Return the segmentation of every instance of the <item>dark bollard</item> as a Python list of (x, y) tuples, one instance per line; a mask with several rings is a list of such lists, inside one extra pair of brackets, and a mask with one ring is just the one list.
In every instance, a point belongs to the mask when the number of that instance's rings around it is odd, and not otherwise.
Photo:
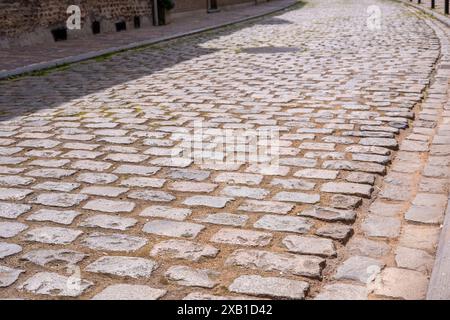
[(450, 9), (449, 6), (449, 0), (445, 0), (445, 14), (446, 14), (448, 15), (450, 10), (448, 9)]
[(435, 9), (435, 0), (431, 0), (431, 9)]
[(418, 4), (421, 4), (421, 0), (418, 0)]

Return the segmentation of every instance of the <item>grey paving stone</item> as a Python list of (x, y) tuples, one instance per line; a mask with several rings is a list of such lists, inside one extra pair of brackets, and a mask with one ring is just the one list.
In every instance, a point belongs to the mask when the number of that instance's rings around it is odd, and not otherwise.
[(80, 193), (84, 194), (100, 196), (113, 197), (117, 197), (122, 194), (128, 191), (130, 189), (126, 188), (119, 187), (105, 186), (89, 186), (82, 189), (81, 189)]
[(20, 275), (20, 274), (24, 272), (24, 270), (10, 268), (10, 267), (0, 265), (0, 288), (3, 288), (8, 287), (14, 283), (15, 282), (16, 282)]
[(79, 230), (57, 227), (41, 227), (37, 228), (27, 231), (24, 235), (24, 239), (28, 241), (38, 242), (42, 243), (51, 244), (69, 244), (76, 240), (83, 232)]
[(376, 215), (371, 215), (365, 219), (362, 224), (362, 229), (367, 236), (372, 237), (376, 237), (395, 238), (399, 236), (400, 232), (401, 223), (400, 219), (396, 218), (375, 216)]
[(290, 212), (294, 207), (294, 205), (286, 203), (273, 201), (263, 201), (249, 200), (245, 200), (238, 208), (238, 210), (249, 212), (260, 212), (267, 213), (286, 214)]
[(115, 182), (118, 178), (116, 175), (108, 173), (99, 173), (91, 172), (87, 173), (80, 173), (76, 179), (77, 181), (82, 182), (93, 184), (107, 184)]
[(77, 216), (81, 215), (81, 213), (77, 211), (71, 210), (62, 210), (44, 209), (40, 209), (27, 217), (26, 221), (48, 221), (66, 225), (70, 225)]
[(187, 169), (172, 169), (167, 173), (167, 177), (174, 180), (188, 180), (201, 181), (205, 180), (210, 176), (210, 172), (208, 171), (203, 170)]
[(231, 197), (235, 198), (241, 197), (255, 199), (259, 199), (261, 200), (265, 198), (269, 193), (269, 191), (265, 189), (259, 188), (253, 188), (241, 186), (227, 186), (222, 190), (221, 194)]
[(256, 228), (260, 228), (275, 231), (283, 231), (299, 233), (303, 234), (309, 232), (309, 231), (313, 225), (313, 223), (306, 219), (298, 217), (269, 215), (265, 215), (255, 222), (253, 226)]
[(54, 296), (65, 297), (78, 297), (89, 288), (93, 285), (93, 283), (82, 279), (78, 279), (74, 278), (73, 280), (68, 277), (60, 275), (56, 273), (44, 272), (40, 272), (27, 279), (27, 280), (18, 287), (19, 290), (25, 291), (34, 294)]
[(338, 240), (341, 242), (346, 242), (353, 232), (353, 228), (351, 226), (338, 224), (332, 224), (328, 225), (325, 225), (321, 227), (319, 227), (316, 231), (316, 235), (324, 237), (332, 238), (333, 239)]
[(366, 284), (367, 284), (375, 280), (376, 276), (380, 273), (385, 264), (379, 260), (367, 257), (359, 256), (352, 256), (344, 261), (338, 268), (334, 277), (339, 280), (352, 280)]
[(154, 190), (140, 190), (138, 191), (133, 191), (128, 194), (128, 198), (142, 200), (148, 201), (163, 202), (169, 202), (176, 199), (176, 197), (172, 194), (164, 191)]
[(10, 188), (0, 188), (0, 200), (5, 200), (10, 201), (21, 200), (25, 198), (25, 197), (33, 192), (33, 190), (26, 189)]
[(233, 184), (258, 185), (262, 182), (263, 176), (261, 175), (245, 173), (231, 172), (220, 172), (214, 179), (215, 182), (223, 182)]
[(212, 288), (217, 285), (215, 278), (219, 277), (219, 272), (214, 271), (206, 269), (195, 269), (191, 267), (185, 266), (172, 266), (166, 271), (165, 275), (169, 280), (174, 282), (179, 285), (185, 286), (196, 287)]
[(95, 228), (99, 227), (100, 228), (118, 230), (126, 230), (134, 226), (138, 221), (133, 218), (113, 216), (111, 215), (100, 214), (98, 215), (90, 216), (80, 222), (79, 226), (84, 227)]
[(22, 223), (16, 222), (6, 222), (0, 221), (0, 238), (11, 238), (17, 235), (28, 228), (28, 226)]
[(152, 220), (144, 225), (143, 231), (147, 233), (165, 236), (172, 237), (179, 237), (183, 238), (192, 239), (196, 237), (205, 227), (203, 225), (194, 223), (173, 221), (167, 220)]
[(84, 259), (87, 255), (83, 253), (77, 251), (65, 249), (36, 249), (38, 250), (33, 250), (26, 253), (21, 257), (21, 261), (22, 260), (28, 261), (40, 266), (65, 264), (68, 265), (75, 265)]
[(244, 275), (235, 279), (231, 285), (227, 288), (232, 292), (241, 293), (252, 295), (282, 299), (304, 299), (310, 285), (304, 281), (292, 280), (274, 277), (263, 277), (256, 275)]
[(212, 242), (238, 245), (251, 246), (265, 246), (269, 244), (272, 239), (272, 234), (268, 233), (256, 231), (239, 229), (223, 228), (216, 233), (210, 238)]
[(79, 204), (89, 198), (87, 195), (80, 194), (60, 193), (42, 193), (34, 197), (30, 201), (30, 203), (41, 204), (41, 205), (57, 207), (71, 207)]
[(146, 187), (161, 188), (167, 180), (163, 179), (154, 178), (140, 177), (131, 177), (121, 181), (121, 185), (122, 185), (130, 187)]
[(97, 199), (89, 201), (82, 207), (85, 209), (110, 213), (130, 212), (134, 209), (135, 205), (133, 202), (102, 199)]
[(122, 234), (110, 234), (95, 232), (97, 233), (92, 233), (82, 240), (81, 243), (84, 246), (94, 250), (119, 251), (129, 252), (131, 251), (135, 251), (147, 244), (147, 239), (139, 237)]
[(141, 278), (149, 278), (154, 270), (158, 267), (157, 263), (155, 261), (138, 257), (116, 256), (106, 256), (98, 259), (86, 267), (85, 271), (96, 273), (100, 273), (113, 275), (122, 277)]
[(327, 221), (338, 221), (353, 222), (356, 217), (356, 212), (351, 210), (336, 209), (328, 207), (321, 207), (315, 206), (308, 209), (302, 211), (297, 214), (300, 216), (305, 216)]
[(0, 259), (2, 259), (6, 257), (14, 255), (18, 253), (22, 252), (22, 247), (19, 245), (13, 243), (1, 242), (0, 240)]
[(411, 270), (396, 268), (385, 268), (378, 279), (374, 284), (372, 288), (374, 294), (383, 297), (410, 300), (420, 300), (425, 299), (428, 283), (428, 278), (423, 273)]
[(35, 181), (35, 179), (26, 177), (16, 176), (0, 176), (0, 186), (7, 186), (5, 187), (14, 186), (24, 186), (29, 185)]
[(283, 191), (278, 193), (272, 198), (277, 201), (282, 201), (300, 203), (312, 204), (316, 203), (320, 201), (320, 195), (318, 194), (311, 194), (296, 192), (287, 192)]
[(249, 217), (245, 215), (243, 215), (228, 213), (218, 212), (220, 213), (211, 214), (207, 214), (194, 218), (195, 221), (214, 224), (224, 225), (237, 226), (244, 226), (246, 223)]
[(24, 213), (29, 211), (31, 209), (31, 205), (17, 204), (2, 202), (0, 202), (0, 217), (4, 218), (13, 219), (17, 218), (18, 217)]
[(143, 285), (121, 284), (115, 284), (109, 286), (99, 293), (92, 298), (92, 300), (156, 300), (160, 298), (165, 295), (167, 291), (162, 289), (158, 289)]
[(33, 186), (31, 187), (34, 189), (44, 190), (51, 191), (69, 192), (77, 188), (81, 185), (78, 183), (62, 182), (46, 181)]
[(308, 254), (322, 256), (327, 257), (336, 256), (336, 248), (334, 244), (331, 240), (323, 238), (307, 236), (299, 236), (289, 235), (282, 240), (283, 245), (287, 248), (289, 252), (303, 254)]
[(233, 252), (226, 260), (225, 265), (230, 266), (238, 266), (249, 269), (261, 271), (275, 271), (293, 275), (297, 275), (320, 279), (322, 270), (325, 264), (325, 260), (318, 257), (294, 254), (282, 253), (278, 253), (267, 251), (240, 249)]
[(204, 258), (212, 258), (216, 257), (219, 252), (218, 249), (210, 245), (206, 245), (185, 240), (167, 240), (159, 243), (155, 244), (150, 253), (153, 256), (166, 256), (172, 258), (180, 259), (184, 259), (196, 262)]
[(190, 206), (203, 206), (215, 208), (224, 208), (228, 202), (229, 202), (233, 200), (233, 198), (227, 197), (209, 196), (205, 196), (200, 195), (196, 196), (193, 196), (185, 199), (183, 203), (184, 204)]
[(201, 182), (181, 181), (177, 181), (179, 182), (174, 182), (170, 184), (169, 189), (170, 190), (182, 192), (193, 192), (198, 193), (196, 192), (208, 193), (213, 191), (217, 188), (217, 184)]
[(192, 211), (190, 209), (182, 208), (178, 208), (166, 206), (161, 206), (155, 205), (145, 208), (140, 214), (140, 216), (147, 217), (152, 217), (163, 218), (182, 221), (183, 220), (190, 216)]
[(377, 258), (386, 256), (391, 250), (390, 246), (386, 243), (382, 241), (376, 241), (367, 239), (363, 237), (352, 237), (348, 243), (346, 247), (349, 253), (354, 254), (352, 255), (367, 256)]
[(417, 249), (415, 249), (399, 246), (395, 252), (395, 259), (396, 263), (399, 268), (404, 268), (419, 271), (427, 274), (431, 274), (432, 269), (433, 269), (434, 257), (425, 251)]
[(373, 189), (372, 187), (364, 184), (349, 183), (339, 182), (331, 182), (322, 184), (321, 191), (325, 192), (336, 193), (347, 194), (366, 197), (370, 197), (371, 193), (372, 193)]
[(368, 290), (363, 286), (349, 284), (339, 283), (334, 284), (330, 284), (323, 287), (320, 293), (316, 295), (315, 300), (368, 300)]
[(118, 174), (133, 174), (137, 175), (146, 176), (152, 175), (156, 173), (160, 170), (160, 167), (149, 166), (129, 165), (119, 165), (116, 170), (113, 171), (113, 173)]
[(74, 170), (59, 169), (51, 168), (44, 168), (42, 169), (38, 169), (30, 171), (26, 173), (27, 176), (45, 178), (50, 178), (59, 179), (61, 178), (70, 176), (76, 173), (76, 171)]
[(270, 183), (272, 186), (276, 187), (280, 187), (284, 189), (293, 190), (302, 190), (309, 191), (313, 190), (316, 184), (315, 183), (300, 179), (295, 179), (293, 178), (291, 179), (273, 178)]

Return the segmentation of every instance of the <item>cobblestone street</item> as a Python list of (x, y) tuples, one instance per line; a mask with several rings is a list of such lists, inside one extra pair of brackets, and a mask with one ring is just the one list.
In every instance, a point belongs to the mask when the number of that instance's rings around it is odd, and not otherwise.
[[(450, 75), (449, 28), (413, 8), (396, 1), (372, 0), (311, 0), (283, 12), (239, 24), (64, 67), (59, 70), (0, 81), (0, 298), (46, 299), (61, 298), (94, 299), (230, 299), (243, 298), (300, 299), (425, 299), (447, 202), (450, 158), (450, 107), (447, 90)], [(278, 167), (251, 162), (221, 163), (214, 153), (209, 161), (198, 164), (193, 157), (220, 144), (217, 131), (276, 130), (279, 138)], [(184, 152), (199, 122), (208, 134), (201, 149)], [(377, 6), (381, 13), (380, 28), (370, 28), (369, 6)]]

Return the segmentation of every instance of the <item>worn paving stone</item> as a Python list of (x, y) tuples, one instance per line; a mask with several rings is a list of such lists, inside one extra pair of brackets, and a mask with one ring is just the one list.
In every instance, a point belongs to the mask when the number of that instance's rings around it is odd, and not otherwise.
[(292, 280), (275, 277), (263, 277), (256, 275), (244, 275), (235, 279), (228, 288), (232, 292), (248, 294), (250, 295), (268, 297), (282, 299), (304, 299), (307, 291), (309, 288), (309, 284), (304, 281)]
[(399, 246), (396, 250), (395, 255), (395, 260), (398, 267), (403, 268), (419, 271), (430, 275), (432, 270), (434, 261), (434, 257), (428, 253), (422, 250), (403, 247)]
[(282, 240), (283, 245), (286, 247), (289, 252), (303, 254), (308, 254), (321, 256), (328, 257), (336, 255), (336, 248), (334, 244), (331, 240), (323, 238), (306, 236), (299, 236), (289, 235)]
[(223, 182), (231, 184), (237, 184), (254, 185), (258, 185), (262, 182), (263, 176), (261, 175), (245, 173), (229, 172), (220, 172), (214, 179), (215, 182)]
[(437, 244), (440, 231), (439, 227), (433, 227), (414, 225), (406, 224), (402, 230), (402, 233), (399, 240), (399, 244), (406, 247), (413, 248), (434, 252)]
[(31, 187), (34, 189), (53, 191), (68, 192), (72, 191), (80, 186), (80, 184), (78, 183), (62, 182), (46, 181), (33, 186)]
[(20, 275), (20, 274), (24, 272), (24, 270), (9, 268), (10, 267), (0, 265), (0, 288), (3, 288), (8, 287), (14, 283), (15, 282), (16, 282)]
[(89, 196), (81, 194), (59, 193), (42, 193), (34, 197), (29, 201), (32, 203), (48, 206), (57, 207), (71, 207), (77, 205), (83, 201), (87, 200)]
[(273, 199), (277, 201), (282, 201), (300, 203), (314, 204), (320, 201), (320, 195), (318, 194), (311, 194), (296, 192), (287, 192), (283, 191), (276, 194)]
[(83, 279), (74, 279), (73, 281), (68, 277), (60, 275), (56, 273), (44, 272), (40, 272), (27, 279), (27, 280), (18, 287), (19, 290), (25, 291), (34, 294), (54, 296), (65, 297), (78, 297), (89, 288), (93, 285), (93, 283)]
[(316, 207), (316, 206), (302, 211), (297, 214), (300, 216), (305, 216), (327, 221), (338, 221), (353, 222), (356, 217), (356, 212), (351, 210), (343, 210), (331, 208), (323, 207)]
[(171, 201), (176, 199), (176, 197), (172, 194), (164, 191), (154, 190), (141, 190), (137, 191), (133, 191), (128, 194), (128, 198), (142, 200), (148, 201), (163, 202), (171, 202)]
[(372, 193), (373, 189), (372, 187), (364, 184), (350, 183), (342, 183), (330, 182), (322, 185), (321, 190), (322, 192), (339, 193), (353, 195), (365, 197), (370, 197), (371, 193)]
[(14, 255), (18, 253), (22, 252), (22, 247), (19, 245), (13, 243), (1, 242), (0, 240), (0, 259), (2, 259), (6, 257)]
[(154, 205), (156, 206), (151, 206), (144, 209), (140, 214), (140, 216), (147, 217), (154, 217), (163, 218), (182, 221), (183, 220), (184, 220), (189, 216), (190, 216), (192, 211), (190, 209), (182, 208), (177, 208), (166, 206), (158, 206)]
[(147, 233), (165, 236), (171, 237), (175, 237), (191, 239), (195, 238), (205, 227), (204, 225), (187, 222), (183, 222), (166, 220), (152, 220), (144, 225), (143, 231)]
[(85, 209), (110, 213), (130, 212), (134, 209), (135, 205), (133, 202), (102, 199), (97, 199), (89, 201), (82, 207)]
[(260, 212), (267, 213), (286, 214), (290, 212), (294, 207), (294, 205), (281, 202), (271, 201), (267, 201), (245, 200), (238, 208), (238, 210), (249, 212)]
[(379, 260), (367, 257), (359, 256), (352, 256), (343, 262), (338, 268), (334, 277), (339, 280), (351, 280), (367, 284), (374, 280), (375, 278), (381, 271), (385, 264)]
[(156, 262), (152, 260), (138, 257), (114, 256), (106, 256), (98, 259), (86, 267), (85, 271), (96, 273), (108, 274), (122, 277), (141, 278), (143, 277), (146, 278), (150, 277), (152, 273), (158, 266)]
[(225, 228), (223, 228), (211, 237), (211, 241), (217, 243), (222, 243), (238, 245), (251, 246), (265, 246), (269, 244), (272, 239), (272, 235), (269, 233), (248, 230)]
[(28, 228), (28, 226), (22, 223), (16, 222), (4, 222), (0, 221), (0, 238), (11, 238), (17, 235)]
[(329, 225), (325, 225), (321, 227), (316, 230), (316, 235), (324, 237), (332, 238), (333, 239), (338, 240), (341, 242), (346, 242), (351, 235), (352, 235), (353, 231), (352, 227), (350, 226), (338, 224), (331, 224)]
[(288, 216), (265, 215), (255, 222), (253, 226), (257, 228), (265, 229), (275, 231), (282, 231), (299, 233), (303, 234), (309, 231), (313, 225), (313, 223), (306, 219), (298, 217)]
[(167, 291), (162, 289), (158, 289), (143, 285), (121, 284), (115, 284), (109, 286), (99, 293), (92, 298), (92, 300), (156, 300), (164, 296)]
[(21, 257), (21, 261), (22, 260), (28, 261), (40, 266), (55, 265), (65, 264), (68, 265), (75, 265), (84, 259), (87, 255), (83, 253), (77, 251), (65, 249), (36, 249), (38, 250), (33, 250), (26, 253)]
[(367, 256), (377, 258), (386, 256), (391, 250), (390, 246), (384, 242), (380, 241), (376, 241), (367, 239), (363, 237), (357, 237), (355, 236), (348, 242), (346, 248), (348, 252), (354, 255)]
[(133, 218), (125, 217), (112, 216), (112, 215), (99, 214), (99, 215), (90, 216), (79, 223), (79, 227), (97, 228), (97, 227), (106, 229), (119, 230), (123, 231), (128, 229), (132, 227), (137, 224), (137, 220)]
[(269, 193), (269, 191), (265, 189), (259, 188), (254, 188), (239, 186), (227, 186), (222, 190), (221, 194), (234, 198), (242, 197), (246, 198), (257, 199), (263, 200)]
[(91, 249), (95, 250), (118, 251), (122, 251), (126, 252), (135, 251), (147, 244), (147, 239), (141, 237), (131, 236), (123, 234), (111, 234), (101, 233), (95, 232), (90, 234), (85, 238), (81, 242), (82, 245)]
[(31, 206), (30, 205), (22, 204), (17, 204), (4, 202), (0, 202), (0, 217), (10, 219), (14, 219), (27, 212), (31, 210)]
[(228, 202), (232, 201), (234, 199), (229, 197), (208, 196), (204, 196), (198, 195), (200, 196), (193, 196), (186, 199), (183, 203), (184, 204), (190, 206), (203, 206), (215, 208), (224, 208)]
[(88, 173), (80, 173), (76, 179), (77, 181), (82, 182), (93, 184), (107, 184), (115, 182), (119, 178), (116, 175), (107, 173), (98, 173), (92, 172)]
[(210, 245), (206, 245), (185, 240), (167, 240), (159, 243), (155, 244), (150, 253), (153, 256), (166, 256), (172, 258), (180, 259), (184, 259), (196, 262), (204, 258), (212, 258), (216, 257), (220, 250)]
[(179, 285), (185, 286), (196, 287), (212, 288), (217, 285), (217, 281), (213, 280), (219, 276), (219, 272), (211, 270), (205, 269), (196, 269), (186, 266), (171, 266), (165, 274), (166, 278), (174, 282)]
[(70, 225), (76, 217), (82, 214), (78, 211), (70, 210), (60, 210), (44, 209), (40, 209), (27, 217), (26, 221), (48, 221), (66, 225)]
[(25, 240), (30, 241), (43, 243), (50, 244), (69, 244), (76, 240), (83, 232), (79, 230), (72, 229), (59, 227), (41, 227), (37, 228), (27, 231), (23, 236)]
[(365, 287), (356, 285), (339, 283), (335, 283), (337, 284), (332, 284), (326, 285), (318, 295), (316, 295), (315, 300), (368, 300), (368, 291)]
[(117, 197), (122, 194), (128, 191), (130, 189), (126, 188), (119, 187), (105, 186), (89, 186), (82, 189), (81, 189), (80, 193), (84, 194), (100, 196), (111, 197)]
[(25, 197), (33, 192), (33, 190), (26, 189), (10, 188), (0, 188), (0, 200), (12, 201), (16, 201), (24, 199)]
[(236, 226), (236, 227), (240, 226), (244, 226), (249, 218), (248, 216), (244, 215), (235, 214), (231, 213), (227, 213), (219, 212), (220, 213), (202, 215), (193, 219), (199, 222), (215, 224), (223, 225)]
[(118, 174), (130, 174), (146, 176), (152, 175), (156, 173), (160, 170), (160, 167), (149, 166), (131, 165), (124, 165), (126, 164), (116, 167), (118, 168), (113, 171), (113, 173)]
[(252, 250), (240, 249), (233, 252), (226, 260), (225, 265), (230, 266), (238, 266), (249, 269), (261, 271), (276, 271), (293, 275), (297, 275), (315, 278), (320, 278), (322, 270), (325, 264), (325, 260), (318, 257), (284, 253), (276, 253), (268, 251)]
[(362, 224), (362, 229), (367, 236), (371, 237), (394, 238), (398, 237), (400, 233), (401, 221), (397, 218), (377, 216), (375, 215), (371, 215), (365, 219)]
[(420, 300), (425, 298), (428, 284), (428, 279), (423, 273), (411, 270), (395, 268), (385, 268), (382, 272), (373, 285), (373, 294), (390, 298), (412, 300)]

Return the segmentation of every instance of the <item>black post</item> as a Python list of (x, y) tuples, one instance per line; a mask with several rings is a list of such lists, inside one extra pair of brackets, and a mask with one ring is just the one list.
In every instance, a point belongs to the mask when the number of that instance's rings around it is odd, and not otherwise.
[(449, 7), (449, 0), (445, 0), (445, 14), (449, 14), (449, 10), (450, 12)]
[(431, 9), (435, 9), (435, 0), (431, 0)]
[(418, 4), (421, 4), (421, 0), (418, 0)]

